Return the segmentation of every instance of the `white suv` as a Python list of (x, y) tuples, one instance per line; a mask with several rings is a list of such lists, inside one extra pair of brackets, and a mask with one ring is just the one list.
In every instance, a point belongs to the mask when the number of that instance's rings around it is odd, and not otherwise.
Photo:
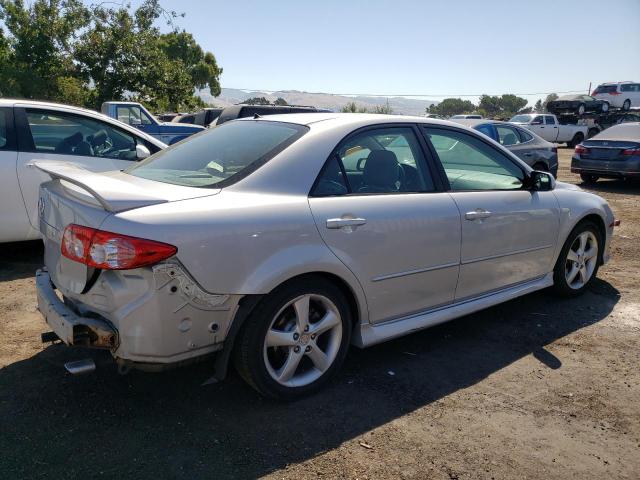
[(605, 100), (609, 103), (611, 107), (620, 108), (625, 111), (630, 109), (632, 107), (640, 107), (640, 83), (630, 82), (617, 82), (613, 83), (605, 83), (600, 85), (593, 91), (592, 96), (598, 99)]

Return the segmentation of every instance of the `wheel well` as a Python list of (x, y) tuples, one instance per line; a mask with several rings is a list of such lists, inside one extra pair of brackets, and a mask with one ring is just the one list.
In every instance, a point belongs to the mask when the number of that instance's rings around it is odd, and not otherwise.
[(355, 328), (359, 324), (360, 318), (360, 310), (354, 293), (350, 286), (340, 277), (334, 274), (326, 272), (310, 272), (293, 277), (287, 280), (276, 287), (272, 291), (285, 285), (291, 282), (298, 281), (303, 278), (321, 278), (330, 282), (339, 288), (344, 295), (348, 303), (352, 319), (352, 328)]

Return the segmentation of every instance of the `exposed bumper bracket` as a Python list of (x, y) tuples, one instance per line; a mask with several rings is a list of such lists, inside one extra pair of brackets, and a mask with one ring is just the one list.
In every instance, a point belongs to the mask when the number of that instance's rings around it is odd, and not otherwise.
[(55, 333), (60, 340), (69, 345), (78, 345), (87, 347), (113, 349), (117, 348), (119, 340), (117, 331), (106, 319), (79, 316), (57, 296), (49, 274), (46, 269), (36, 271), (36, 282), (38, 302), (38, 307), (48, 324), (54, 332), (48, 332), (43, 338), (50, 338), (51, 334)]

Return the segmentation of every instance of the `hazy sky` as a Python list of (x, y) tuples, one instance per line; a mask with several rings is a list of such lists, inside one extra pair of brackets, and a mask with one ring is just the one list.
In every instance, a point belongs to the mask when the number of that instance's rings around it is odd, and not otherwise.
[(244, 1), (165, 0), (163, 6), (187, 14), (178, 24), (193, 34), (202, 47), (213, 52), (223, 69), (222, 87), (274, 90), (287, 89), (335, 93), (402, 94), (460, 95), (469, 94), (536, 93), (588, 89), (590, 82), (640, 80), (640, 0), (481, 0), (412, 1), (408, 0), (314, 0)]

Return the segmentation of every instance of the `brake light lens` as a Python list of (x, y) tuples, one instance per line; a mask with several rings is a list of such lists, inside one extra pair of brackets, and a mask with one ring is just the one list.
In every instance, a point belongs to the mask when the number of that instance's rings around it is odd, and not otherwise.
[(61, 251), (62, 255), (70, 259), (94, 268), (112, 270), (122, 270), (136, 268), (157, 263), (176, 254), (177, 248), (171, 245), (150, 240), (113, 233), (74, 224), (70, 224), (65, 229), (62, 240)]
[(627, 149), (623, 150), (622, 155), (628, 156), (639, 155), (640, 155), (640, 147), (635, 148)]
[(575, 147), (575, 154), (585, 154), (589, 153), (589, 149), (584, 146), (581, 144), (580, 144)]

